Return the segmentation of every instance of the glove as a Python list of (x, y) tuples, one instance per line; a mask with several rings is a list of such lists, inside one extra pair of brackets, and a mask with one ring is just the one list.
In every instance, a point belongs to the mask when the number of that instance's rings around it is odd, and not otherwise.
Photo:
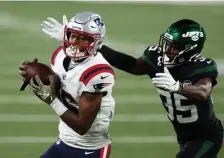
[(170, 74), (168, 69), (165, 66), (164, 68), (164, 73), (156, 73), (156, 77), (152, 78), (152, 83), (158, 88), (160, 88), (168, 91), (171, 92), (181, 93), (183, 89), (183, 84), (181, 82), (177, 81), (175, 81), (171, 74)]
[(60, 24), (58, 21), (51, 17), (47, 17), (46, 21), (44, 20), (41, 24), (42, 31), (53, 39), (54, 39), (60, 42), (63, 42), (64, 34), (64, 29), (68, 22), (66, 17), (67, 16), (63, 15), (63, 24)]
[(32, 89), (36, 96), (49, 105), (51, 104), (49, 103), (53, 103), (52, 102), (57, 96), (56, 90), (55, 87), (55, 81), (53, 76), (49, 76), (49, 78), (50, 84), (48, 85), (44, 85), (41, 80), (39, 76), (40, 75), (36, 75), (35, 77), (36, 85), (34, 82), (33, 77), (30, 81), (29, 88)]
[(38, 61), (38, 60), (36, 57), (35, 60), (34, 58), (32, 62), (26, 61), (22, 61), (20, 65), (19, 66), (19, 75), (20, 77), (24, 82), (20, 89), (20, 91), (23, 91), (25, 89), (28, 84), (28, 82), (26, 80), (26, 70), (25, 72), (26, 68), (26, 64), (31, 63), (37, 63)]

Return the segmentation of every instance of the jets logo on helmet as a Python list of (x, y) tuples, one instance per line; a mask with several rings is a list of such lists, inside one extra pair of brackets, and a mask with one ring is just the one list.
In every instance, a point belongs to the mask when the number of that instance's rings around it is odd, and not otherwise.
[(191, 32), (188, 32), (184, 34), (182, 34), (182, 37), (191, 37), (191, 40), (195, 41), (199, 40), (200, 37), (204, 37), (203, 32), (196, 32), (198, 31), (194, 32), (195, 31)]

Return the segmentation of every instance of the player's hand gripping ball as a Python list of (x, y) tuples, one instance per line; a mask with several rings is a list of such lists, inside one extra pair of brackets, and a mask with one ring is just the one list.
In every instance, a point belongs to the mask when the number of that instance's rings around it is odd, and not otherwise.
[(52, 76), (54, 77), (56, 91), (60, 91), (58, 90), (62, 87), (61, 86), (60, 78), (55, 74), (51, 68), (44, 64), (36, 62), (39, 60), (35, 59), (32, 62), (24, 61), (19, 66), (20, 72), (19, 70), (20, 76), (21, 78), (24, 82), (23, 86), (20, 89), (20, 91), (24, 90), (28, 84), (29, 84), (31, 79), (33, 78), (34, 83), (36, 84), (35, 77), (37, 75), (39, 75), (40, 79), (44, 85), (49, 85), (50, 83), (49, 77)]

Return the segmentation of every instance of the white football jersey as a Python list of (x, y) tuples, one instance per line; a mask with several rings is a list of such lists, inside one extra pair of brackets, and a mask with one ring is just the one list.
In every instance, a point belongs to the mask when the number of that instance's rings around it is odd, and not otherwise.
[(79, 107), (79, 103), (82, 92), (105, 92), (105, 95), (102, 99), (101, 107), (96, 118), (93, 123), (89, 131), (85, 135), (81, 136), (68, 126), (61, 119), (59, 125), (59, 137), (62, 141), (68, 145), (76, 148), (85, 149), (89, 149), (94, 150), (99, 149), (111, 143), (109, 134), (108, 129), (110, 122), (113, 118), (115, 107), (115, 102), (112, 96), (112, 88), (114, 84), (114, 73), (111, 67), (107, 61), (103, 57), (100, 53), (92, 57), (90, 57), (78, 64), (74, 63), (66, 56), (62, 47), (59, 47), (54, 53), (52, 57), (51, 65), (53, 70), (60, 78), (62, 83), (63, 95), (64, 103), (74, 106), (78, 109)]

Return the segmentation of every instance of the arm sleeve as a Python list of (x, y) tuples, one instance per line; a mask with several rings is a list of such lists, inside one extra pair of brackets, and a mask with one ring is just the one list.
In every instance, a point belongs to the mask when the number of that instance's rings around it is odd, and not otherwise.
[(110, 64), (118, 69), (125, 71), (132, 74), (137, 62), (136, 58), (133, 57), (128, 55), (114, 50), (104, 45), (103, 45), (100, 51), (100, 52), (103, 56)]

